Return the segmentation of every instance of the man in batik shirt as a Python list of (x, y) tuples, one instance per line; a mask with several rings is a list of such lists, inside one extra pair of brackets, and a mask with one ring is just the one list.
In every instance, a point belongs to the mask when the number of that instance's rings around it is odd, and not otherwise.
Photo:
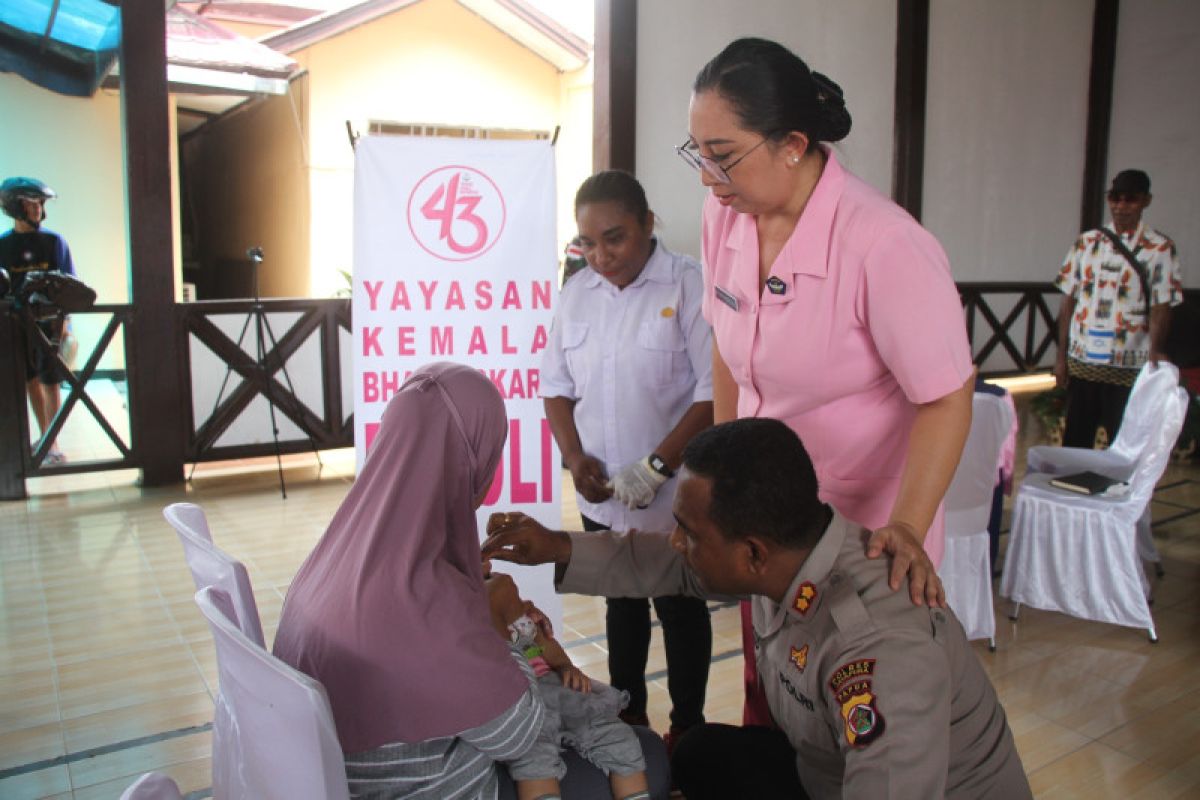
[(1057, 385), (1068, 389), (1067, 420), (1063, 446), (1093, 448), (1099, 426), (1104, 428), (1110, 443), (1117, 435), (1131, 387), (1145, 362), (1165, 360), (1163, 349), (1169, 326), (1170, 308), (1182, 302), (1180, 267), (1173, 240), (1146, 225), (1141, 217), (1151, 202), (1150, 179), (1144, 171), (1129, 169), (1117, 174), (1106, 197), (1112, 218), (1109, 226), (1084, 232), (1067, 255), (1054, 284), (1064, 293), (1058, 317), (1058, 354), (1054, 372)]

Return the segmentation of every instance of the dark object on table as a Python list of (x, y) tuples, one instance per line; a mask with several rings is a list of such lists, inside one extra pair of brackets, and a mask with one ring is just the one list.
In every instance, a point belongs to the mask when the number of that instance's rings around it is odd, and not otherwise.
[(1103, 494), (1116, 485), (1128, 486), (1126, 482), (1090, 471), (1084, 471), (1070, 475), (1056, 477), (1050, 481), (1050, 485), (1082, 494), (1089, 495)]

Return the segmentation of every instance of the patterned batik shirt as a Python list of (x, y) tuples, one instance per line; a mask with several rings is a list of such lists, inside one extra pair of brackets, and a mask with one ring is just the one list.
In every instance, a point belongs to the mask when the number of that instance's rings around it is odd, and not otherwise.
[[(1068, 357), (1089, 364), (1138, 370), (1148, 359), (1150, 346), (1150, 321), (1146, 314), (1146, 301), (1141, 279), (1110, 239), (1099, 230), (1091, 230), (1081, 235), (1068, 253), (1054, 283), (1060, 291), (1075, 298), (1076, 304), (1070, 327)], [(1182, 301), (1181, 271), (1175, 245), (1170, 238), (1147, 226), (1142, 222), (1132, 234), (1123, 234), (1121, 239), (1143, 266), (1150, 285), (1150, 305), (1179, 305)]]

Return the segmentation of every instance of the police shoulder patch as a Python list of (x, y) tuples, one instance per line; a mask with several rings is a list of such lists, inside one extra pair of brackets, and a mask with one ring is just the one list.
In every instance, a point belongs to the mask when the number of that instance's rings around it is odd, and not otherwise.
[(829, 687), (836, 695), (846, 682), (855, 678), (868, 678), (874, 674), (876, 660), (872, 658), (865, 658), (848, 662), (839, 667), (833, 674), (829, 680)]
[(853, 684), (839, 694), (840, 709), (844, 724), (844, 733), (847, 742), (851, 747), (860, 748), (865, 747), (881, 737), (885, 729), (885, 721), (877, 706), (876, 699), (869, 681), (860, 681)]

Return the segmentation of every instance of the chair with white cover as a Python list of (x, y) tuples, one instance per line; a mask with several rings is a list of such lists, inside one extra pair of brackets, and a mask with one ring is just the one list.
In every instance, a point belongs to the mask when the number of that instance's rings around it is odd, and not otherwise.
[(1013, 412), (1004, 397), (976, 392), (973, 401), (973, 413), (971, 427), (960, 462), (945, 497), (945, 548), (939, 574), (943, 582), (948, 604), (963, 625), (968, 639), (988, 638), (990, 651), (995, 649), (995, 620), (993, 607), (988, 524), (998, 474), (1001, 451), (1013, 423)]
[[(1027, 473), (1043, 473), (1055, 475), (1072, 474), (1088, 470), (1121, 480), (1129, 480), (1139, 456), (1154, 436), (1158, 421), (1153, 410), (1159, 407), (1164, 396), (1172, 395), (1179, 384), (1179, 370), (1167, 361), (1157, 365), (1147, 362), (1141, 369), (1131, 390), (1117, 435), (1106, 450), (1069, 447), (1038, 446), (1030, 448), (1027, 455)], [(1162, 575), (1161, 558), (1153, 542), (1149, 504), (1137, 524), (1137, 541), (1141, 558), (1154, 564), (1157, 574)]]
[(213, 585), (224, 589), (233, 599), (238, 624), (248, 637), (262, 647), (266, 646), (260, 617), (247, 570), (243, 564), (230, 556), (213, 543), (204, 512), (199, 506), (188, 503), (175, 503), (164, 508), (163, 515), (177, 532), (197, 590)]
[(236, 626), (230, 595), (212, 585), (197, 592), (194, 599), (210, 625), (216, 646), (219, 686), (214, 723), (213, 766), (214, 797), (231, 800), (340, 800), (349, 796), (344, 761), (326, 692), (319, 682), (287, 665), (251, 640)]
[(144, 774), (124, 791), (119, 800), (184, 800), (183, 796), (174, 780), (165, 774), (156, 771)]
[(1129, 490), (1120, 496), (1083, 495), (1050, 486), (1053, 475), (1042, 473), (1026, 475), (1015, 500), (1001, 593), (1015, 602), (1011, 619), (1016, 619), (1021, 603), (1090, 620), (1147, 629), (1152, 642), (1158, 641), (1149, 604), (1150, 585), (1139, 557), (1137, 526), (1164, 471), (1183, 422), (1188, 400), (1186, 392), (1177, 386), (1171, 392), (1158, 394), (1159, 402), (1142, 406), (1140, 419), (1153, 420), (1152, 430), (1128, 473)]
[(164, 516), (171, 525), (178, 531), (187, 533), (213, 544), (213, 540), (205, 512), (200, 506), (192, 503), (181, 502), (172, 504), (164, 508)]

